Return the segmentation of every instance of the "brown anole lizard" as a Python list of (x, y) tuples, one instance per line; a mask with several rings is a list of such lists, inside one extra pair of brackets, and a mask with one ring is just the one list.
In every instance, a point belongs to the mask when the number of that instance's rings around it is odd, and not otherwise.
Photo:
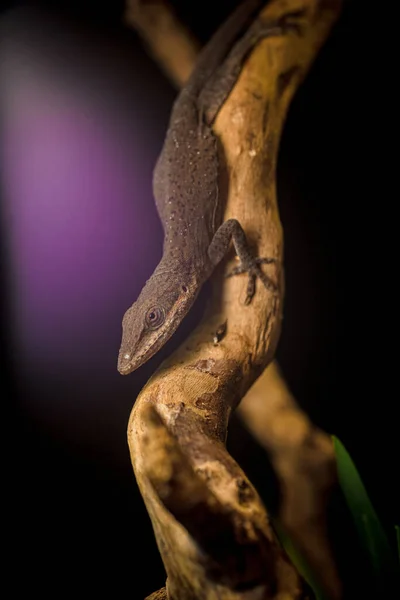
[(230, 274), (247, 272), (249, 276), (245, 305), (250, 303), (255, 291), (255, 281), (257, 276), (271, 293), (276, 293), (276, 286), (260, 267), (261, 263), (275, 263), (275, 258), (256, 258), (250, 250), (243, 228), (235, 218), (222, 222), (224, 205), (218, 189), (219, 164), (216, 138), (212, 126), (219, 111), (231, 91), (250, 52), (263, 37), (281, 35), (288, 29), (299, 30), (295, 22), (301, 11), (288, 14), (277, 22), (268, 23), (254, 17), (266, 0), (250, 0), (240, 5), (214, 35), (201, 53), (191, 76), (174, 103), (164, 144), (154, 171), (153, 188), (157, 209), (164, 228), (163, 255), (151, 278), (147, 281), (135, 303), (126, 311), (122, 322), (123, 334), (118, 360), (118, 369), (121, 374), (129, 374), (153, 356), (173, 334), (193, 304), (203, 283), (209, 278), (215, 267), (225, 256), (232, 240), (241, 264)]

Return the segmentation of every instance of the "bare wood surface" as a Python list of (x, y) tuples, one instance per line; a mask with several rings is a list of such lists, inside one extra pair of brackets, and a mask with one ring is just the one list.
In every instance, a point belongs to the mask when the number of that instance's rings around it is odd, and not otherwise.
[[(224, 445), (230, 412), (272, 359), (279, 334), (283, 293), (282, 274), (269, 267), (270, 274), (280, 279), (281, 293), (277, 301), (260, 285), (251, 306), (243, 307), (246, 281), (239, 277), (221, 281), (221, 268), (213, 278), (214, 297), (207, 317), (186, 342), (156, 373), (139, 396), (130, 418), (128, 436), (134, 470), (155, 530), (156, 538), (168, 575), (169, 598), (305, 598), (307, 594), (297, 573), (287, 560), (277, 544), (259, 497), (244, 474), (226, 451)], [(283, 240), (276, 201), (275, 174), (278, 144), (289, 101), (338, 14), (339, 2), (311, 0), (276, 0), (269, 4), (263, 15), (270, 20), (289, 11), (304, 10), (300, 36), (291, 33), (281, 38), (270, 38), (260, 43), (245, 66), (236, 86), (217, 119), (215, 127), (223, 145), (229, 184), (226, 218), (235, 217), (241, 221), (261, 256), (274, 256), (282, 260)], [(272, 420), (278, 429), (283, 412), (272, 408), (266, 416), (261, 409), (262, 403), (247, 396), (241, 414), (256, 436), (274, 455), (276, 468), (286, 486), (287, 524), (293, 521), (292, 508), (298, 504), (299, 494), (309, 494), (306, 475), (301, 485), (293, 486), (294, 476), (303, 459), (293, 460), (296, 443), (284, 441), (285, 436), (261, 435), (256, 425)], [(330, 459), (326, 436), (319, 431), (313, 447)], [(225, 337), (214, 345), (215, 331), (227, 321)], [(306, 419), (293, 402), (287, 404), (287, 414)], [(338, 597), (339, 591), (332, 565), (331, 597)], [(316, 436), (315, 428), (307, 421), (308, 432)], [(297, 447), (305, 457), (305, 445), (297, 442)]]

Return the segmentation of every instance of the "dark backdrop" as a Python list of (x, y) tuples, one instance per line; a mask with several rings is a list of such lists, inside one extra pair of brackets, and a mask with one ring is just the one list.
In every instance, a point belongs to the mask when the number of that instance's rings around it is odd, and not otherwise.
[[(2, 491), (8, 504), (2, 515), (10, 535), (6, 550), (10, 559), (15, 594), (36, 591), (46, 598), (71, 593), (92, 597), (103, 592), (113, 598), (141, 598), (164, 584), (164, 575), (149, 521), (131, 471), (125, 428), (134, 399), (156, 366), (187, 334), (200, 317), (208, 294), (206, 286), (190, 316), (164, 350), (140, 370), (125, 379), (116, 372), (121, 317), (153, 270), (161, 255), (162, 233), (152, 198), (151, 173), (162, 143), (175, 91), (148, 55), (136, 35), (121, 25), (122, 2), (55, 2), (18, 4), (1, 14), (0, 112), (1, 126), (1, 354), (4, 445), (3, 462), (8, 477)], [(277, 356), (287, 381), (301, 405), (319, 426), (339, 436), (353, 455), (378, 510), (389, 530), (400, 518), (400, 497), (395, 474), (398, 470), (396, 340), (393, 301), (397, 268), (389, 242), (396, 239), (389, 226), (396, 188), (388, 186), (390, 121), (391, 79), (383, 77), (384, 55), (376, 38), (379, 29), (361, 26), (361, 3), (350, 2), (292, 105), (282, 139), (278, 172), (279, 205), (285, 233), (286, 289), (285, 319)], [(242, 426), (233, 419), (228, 446), (273, 509), (279, 495), (262, 452), (255, 448)], [(364, 566), (340, 495), (332, 506), (331, 521), (348, 591), (362, 584)], [(233, 6), (233, 1), (215, 3), (211, 15), (202, 2), (175, 2), (178, 13), (204, 42)]]

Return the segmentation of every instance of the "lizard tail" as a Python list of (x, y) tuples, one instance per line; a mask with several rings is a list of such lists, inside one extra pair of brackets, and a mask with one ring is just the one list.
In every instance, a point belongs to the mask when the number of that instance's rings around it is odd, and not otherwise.
[(231, 15), (214, 34), (200, 53), (192, 74), (189, 78), (184, 90), (193, 95), (197, 96), (204, 86), (207, 81), (223, 62), (235, 43), (253, 20), (266, 0), (248, 0), (241, 3)]

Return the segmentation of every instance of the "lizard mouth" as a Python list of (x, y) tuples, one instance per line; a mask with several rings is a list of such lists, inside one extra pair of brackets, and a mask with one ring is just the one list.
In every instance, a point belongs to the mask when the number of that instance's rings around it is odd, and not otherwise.
[(125, 364), (119, 361), (118, 360), (118, 364), (117, 368), (120, 374), (123, 375), (127, 375), (131, 373), (134, 369), (132, 368), (130, 363), (127, 363)]
[(118, 358), (117, 369), (121, 375), (128, 375), (138, 367), (141, 363), (137, 360), (132, 360), (132, 356), (128, 353), (122, 354), (121, 352)]
[[(128, 375), (137, 369), (153, 356), (157, 351), (153, 343), (152, 346), (148, 347), (142, 353), (134, 355), (127, 352), (123, 353), (121, 351), (118, 357), (117, 369), (121, 375)], [(161, 335), (157, 336), (161, 338)]]

